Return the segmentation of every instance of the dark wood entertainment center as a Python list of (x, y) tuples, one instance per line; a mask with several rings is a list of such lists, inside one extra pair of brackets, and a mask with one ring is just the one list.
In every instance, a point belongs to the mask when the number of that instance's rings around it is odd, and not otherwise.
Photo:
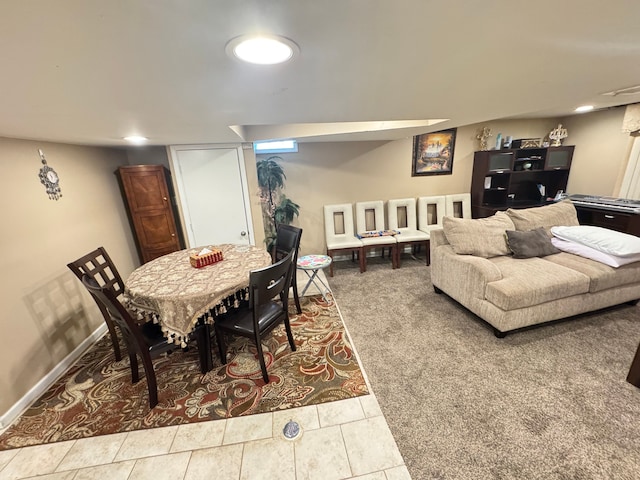
[[(475, 219), (492, 215), (497, 211), (509, 208), (523, 208), (548, 204), (547, 198), (553, 198), (559, 190), (566, 191), (573, 153), (574, 146), (492, 150), (475, 152), (471, 190), (472, 214)], [(540, 191), (538, 185), (544, 186), (544, 195)]]
[(574, 203), (578, 214), (578, 218), (581, 224), (598, 226), (638, 236), (640, 236), (640, 214), (634, 213), (622, 212), (612, 208), (608, 208), (604, 206), (592, 207), (580, 205)]
[[(575, 146), (548, 147), (479, 151), (475, 152), (471, 188), (472, 218), (483, 218), (509, 208), (527, 208), (549, 204), (559, 191), (566, 192), (573, 154)], [(599, 226), (640, 236), (640, 214), (629, 209), (625, 212), (625, 205), (610, 205), (596, 202), (574, 202), (581, 224)], [(540, 190), (540, 186), (544, 187), (544, 195)]]

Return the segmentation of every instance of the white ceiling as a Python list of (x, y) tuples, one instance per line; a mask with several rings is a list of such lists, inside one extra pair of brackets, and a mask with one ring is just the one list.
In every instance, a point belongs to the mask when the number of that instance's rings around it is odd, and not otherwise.
[[(600, 108), (640, 101), (640, 94), (603, 97), (602, 93), (640, 84), (640, 2), (636, 0), (557, 0), (551, 1), (483, 0), (2, 0), (0, 15), (0, 136), (94, 145), (124, 145), (123, 137), (134, 133), (147, 136), (154, 145), (234, 142), (293, 136), (305, 141), (395, 139), (435, 130), (509, 117), (565, 116), (580, 104), (590, 103)], [(245, 65), (225, 55), (225, 44), (234, 37), (258, 31), (284, 35), (299, 44), (301, 54), (292, 62), (277, 66)], [(451, 119), (435, 126), (344, 134), (359, 122), (419, 121), (440, 118)], [(335, 122), (354, 122), (335, 130)]]

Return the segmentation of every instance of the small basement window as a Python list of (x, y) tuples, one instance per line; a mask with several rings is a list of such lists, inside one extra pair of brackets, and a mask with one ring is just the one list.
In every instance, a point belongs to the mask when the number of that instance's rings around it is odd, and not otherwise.
[(293, 153), (298, 152), (298, 146), (297, 141), (293, 140), (278, 140), (276, 141), (254, 142), (254, 151), (256, 154), (279, 153)]

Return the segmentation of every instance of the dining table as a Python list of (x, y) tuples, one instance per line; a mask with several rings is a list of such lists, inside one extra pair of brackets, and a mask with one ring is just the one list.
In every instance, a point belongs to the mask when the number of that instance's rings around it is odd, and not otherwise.
[(271, 265), (272, 258), (265, 249), (250, 245), (223, 244), (205, 247), (210, 250), (219, 250), (222, 254), (222, 261), (198, 268), (191, 265), (190, 256), (200, 253), (204, 247), (191, 248), (170, 253), (143, 264), (132, 272), (125, 282), (124, 297), (125, 306), (146, 321), (152, 320), (160, 325), (168, 341), (179, 344), (184, 348), (191, 339), (196, 338), (202, 372), (211, 371), (213, 364), (210, 335), (215, 317), (226, 312), (229, 308), (237, 308), (241, 301), (248, 299), (249, 276), (251, 271)]

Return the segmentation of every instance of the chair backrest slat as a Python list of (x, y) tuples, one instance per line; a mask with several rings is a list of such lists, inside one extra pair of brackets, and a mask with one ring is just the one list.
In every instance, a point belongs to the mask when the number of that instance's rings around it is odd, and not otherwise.
[(470, 193), (465, 193), (463, 194), (456, 194), (446, 195), (446, 209), (445, 207), (446, 216), (464, 218), (472, 218)]
[(68, 264), (68, 268), (76, 275), (78, 279), (81, 279), (83, 274), (86, 274), (95, 280), (99, 286), (105, 286), (111, 290), (117, 298), (124, 292), (124, 283), (115, 265), (103, 247), (98, 247), (97, 249)]
[(272, 265), (258, 270), (251, 271), (250, 276), (250, 304), (254, 311), (270, 301), (275, 297), (279, 295), (285, 307), (288, 305), (288, 293), (291, 280), (292, 268), (294, 267), (293, 260), (294, 251), (290, 251), (283, 259)]
[(417, 201), (418, 219), (418, 229), (428, 233), (432, 230), (442, 228), (443, 223), (443, 219), (446, 213), (446, 198), (443, 194), (442, 196), (431, 196), (419, 197)]
[[(384, 204), (382, 200), (375, 200), (377, 201), (356, 202), (356, 225), (357, 233), (361, 233), (370, 230), (385, 230), (384, 209)], [(368, 228), (367, 221), (367, 212), (370, 211), (373, 213), (373, 225), (368, 225), (374, 228)]]
[[(353, 215), (353, 208), (352, 204), (337, 204), (333, 205), (324, 205), (325, 236), (328, 243), (337, 240), (345, 238), (353, 238), (355, 234)], [(339, 216), (341, 220), (340, 225), (338, 230), (336, 230), (336, 216)]]
[[(405, 198), (403, 199), (392, 199), (388, 201), (388, 223), (389, 229), (410, 230), (417, 230), (416, 199), (414, 198)], [(400, 227), (399, 217), (398, 210), (404, 208), (406, 213), (406, 227)]]

